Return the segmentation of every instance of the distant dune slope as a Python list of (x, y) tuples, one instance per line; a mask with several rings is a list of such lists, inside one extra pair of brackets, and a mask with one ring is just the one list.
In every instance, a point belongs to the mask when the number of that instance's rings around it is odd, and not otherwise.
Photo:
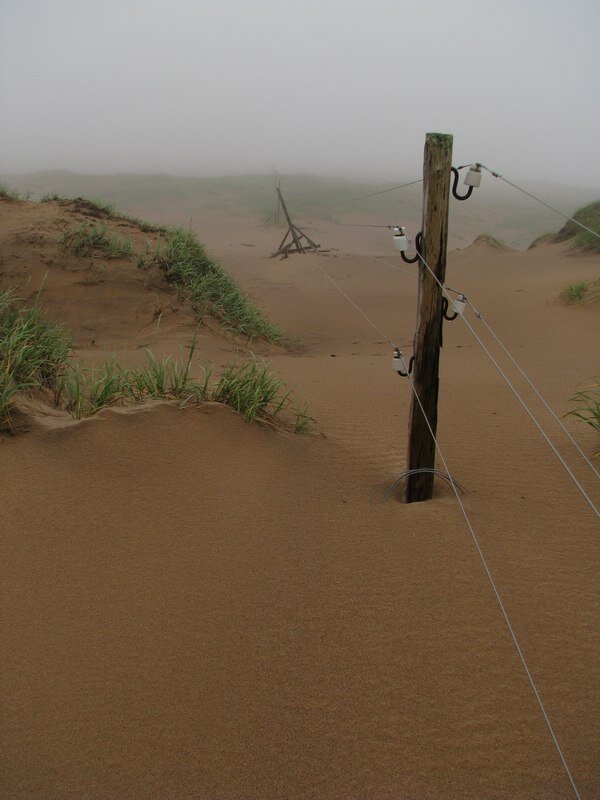
[[(31, 192), (35, 200), (52, 191), (70, 197), (78, 196), (99, 197), (116, 204), (120, 208), (162, 222), (188, 225), (191, 218), (197, 222), (202, 212), (213, 212), (232, 217), (253, 214), (259, 222), (268, 219), (275, 209), (274, 175), (253, 175), (212, 178), (179, 177), (166, 175), (85, 175), (56, 171), (24, 175), (2, 175), (2, 182), (21, 190)], [(289, 206), (299, 222), (307, 224), (312, 220), (330, 220), (382, 224), (420, 225), (421, 185), (411, 186), (401, 190), (360, 200), (354, 199), (421, 177), (421, 165), (409, 176), (393, 176), (387, 184), (304, 175), (280, 176), (281, 186)], [(463, 246), (482, 233), (486, 233), (513, 247), (524, 249), (536, 238), (557, 228), (561, 218), (486, 173), (477, 194), (467, 203), (453, 202), (451, 216), (451, 246)], [(600, 189), (578, 188), (524, 181), (522, 186), (568, 215), (573, 209), (598, 198)]]

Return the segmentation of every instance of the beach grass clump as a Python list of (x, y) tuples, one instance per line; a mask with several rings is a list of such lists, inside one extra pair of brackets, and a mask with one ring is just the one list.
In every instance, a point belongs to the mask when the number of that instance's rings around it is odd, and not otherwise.
[(253, 421), (258, 416), (266, 416), (277, 417), (283, 410), (289, 402), (291, 391), (285, 391), (285, 385), (283, 381), (273, 375), (265, 364), (253, 359), (240, 365), (228, 365), (211, 391), (211, 399), (229, 405), (242, 415), (246, 421)]
[(239, 364), (228, 365), (214, 382), (210, 383), (207, 378), (205, 385), (205, 399), (225, 404), (235, 409), (249, 423), (258, 419), (274, 421), (280, 418), (290, 420), (295, 433), (305, 432), (314, 420), (309, 414), (307, 404), (300, 408), (294, 404), (292, 393), (283, 380), (272, 373), (266, 363), (253, 357)]
[(589, 425), (600, 433), (600, 376), (597, 381), (584, 386), (576, 392), (570, 400), (571, 403), (576, 403), (575, 408), (568, 412), (568, 416), (572, 416)]
[(14, 404), (18, 393), (38, 393), (77, 419), (90, 416), (107, 407), (138, 404), (153, 399), (175, 399), (183, 405), (210, 401), (230, 405), (249, 422), (260, 420), (274, 421), (280, 418), (285, 426), (291, 426), (297, 434), (304, 431), (312, 420), (305, 405), (301, 410), (296, 408), (283, 380), (273, 375), (266, 364), (252, 357), (239, 364), (227, 365), (217, 378), (212, 379), (212, 368), (204, 368), (202, 381), (191, 378), (192, 359), (195, 349), (195, 338), (185, 359), (168, 356), (159, 359), (147, 350), (146, 365), (140, 368), (123, 369), (113, 358), (98, 367), (87, 367), (72, 359), (73, 342), (61, 325), (44, 321), (38, 303), (28, 309), (9, 291), (0, 292), (0, 431), (12, 431)]
[(583, 281), (577, 282), (568, 286), (562, 291), (561, 296), (564, 301), (570, 304), (580, 304), (596, 302), (600, 299), (600, 278), (592, 281)]
[(127, 375), (114, 359), (106, 361), (100, 368), (87, 368), (78, 363), (70, 363), (68, 368), (64, 373), (61, 381), (58, 404), (71, 414), (76, 419), (91, 416), (101, 410), (122, 403), (127, 397)]
[(135, 256), (135, 261), (138, 268), (142, 270), (148, 270), (154, 265), (159, 264), (163, 256), (163, 245), (160, 239), (155, 242), (149, 239), (148, 238), (145, 248), (143, 252), (138, 252)]
[(133, 245), (131, 241), (120, 237), (116, 234), (109, 232), (106, 225), (84, 222), (75, 228), (66, 230), (59, 240), (59, 245), (63, 250), (67, 250), (79, 257), (89, 257), (101, 252), (105, 258), (112, 259), (133, 257)]
[(72, 364), (62, 373), (59, 393), (59, 405), (77, 419), (90, 416), (105, 408), (117, 405), (133, 405), (156, 399), (177, 399), (182, 405), (215, 402), (230, 406), (248, 422), (260, 420), (275, 421), (284, 413), (296, 433), (304, 432), (312, 420), (305, 407), (299, 410), (295, 407), (283, 380), (274, 376), (265, 364), (253, 358), (240, 364), (227, 365), (218, 378), (211, 380), (212, 368), (205, 368), (202, 381), (192, 379), (190, 372), (195, 346), (194, 341), (186, 358), (173, 359), (170, 355), (159, 359), (147, 350), (146, 363), (142, 368), (123, 369), (112, 359), (97, 368), (85, 368), (80, 364)]
[(151, 353), (147, 351), (147, 365), (141, 368), (124, 369), (113, 359), (108, 360), (98, 367), (85, 367), (78, 363), (71, 363), (62, 376), (59, 394), (59, 404), (76, 419), (92, 416), (103, 409), (117, 405), (137, 405), (153, 399), (176, 399), (188, 402), (192, 399), (197, 403), (206, 399), (206, 383), (200, 384), (190, 379), (189, 373), (193, 346), (189, 358), (185, 361), (166, 356), (159, 360)]
[(193, 400), (197, 403), (208, 399), (209, 393), (208, 385), (211, 373), (211, 369), (204, 369), (204, 380), (200, 383), (192, 379), (190, 375), (192, 360), (197, 342), (194, 338), (186, 360), (182, 357), (174, 359), (170, 355), (158, 360), (151, 351), (146, 351), (147, 364), (143, 368), (130, 370), (127, 374), (127, 391), (133, 402), (143, 402), (148, 399), (161, 398), (177, 399), (186, 402)]
[(46, 203), (56, 201), (63, 201), (67, 199), (63, 196), (55, 192), (50, 192), (44, 194), (40, 199), (39, 203)]
[(234, 332), (249, 339), (262, 338), (278, 344), (283, 340), (283, 333), (279, 327), (269, 322), (221, 265), (209, 257), (204, 247), (192, 232), (181, 229), (175, 229), (170, 232), (164, 255), (159, 258), (158, 262), (167, 282), (177, 287), (184, 296), (188, 297), (198, 317), (202, 318), (205, 314), (213, 315)]
[(115, 204), (96, 197), (91, 199), (80, 197), (76, 197), (74, 201), (77, 204), (84, 207), (89, 211), (96, 214), (101, 217), (113, 218), (115, 215)]
[(42, 319), (40, 307), (37, 303), (31, 308), (22, 308), (11, 291), (0, 292), (0, 362), (4, 374), (10, 375), (15, 383), (20, 386), (34, 385), (53, 390), (57, 387), (60, 374), (67, 362), (72, 345), (72, 341), (65, 332), (62, 325), (48, 322)]
[(11, 429), (11, 410), (14, 398), (20, 392), (35, 389), (50, 391), (55, 397), (58, 393), (62, 376), (67, 367), (72, 344), (61, 325), (43, 321), (38, 303), (30, 308), (22, 308), (17, 298), (9, 291), (2, 291), (0, 295), (0, 429)]
[(165, 234), (169, 233), (170, 229), (168, 226), (154, 224), (144, 219), (131, 215), (118, 213), (120, 214), (115, 215), (115, 219), (128, 222), (137, 227), (143, 232), (150, 233), (160, 233)]
[(0, 199), (6, 200), (10, 202), (16, 202), (22, 199), (19, 191), (15, 189), (10, 188), (4, 184), (0, 183)]

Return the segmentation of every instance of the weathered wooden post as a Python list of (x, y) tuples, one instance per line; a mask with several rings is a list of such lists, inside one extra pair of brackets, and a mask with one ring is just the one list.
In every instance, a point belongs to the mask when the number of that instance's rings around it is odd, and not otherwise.
[[(283, 210), (288, 226), (286, 233), (277, 250), (272, 255), (272, 257), (283, 255), (286, 259), (289, 254), (295, 252), (304, 253), (308, 250), (320, 251), (320, 245), (312, 240), (307, 234), (292, 223), (289, 213), (278, 184), (276, 191), (278, 200), (278, 213), (280, 208)], [(291, 241), (286, 244), (288, 237), (291, 237)], [(303, 240), (307, 243), (303, 244)]]
[[(442, 285), (445, 280), (450, 185), (452, 161), (452, 134), (428, 133), (425, 140), (424, 161), (422, 236), (421, 254)], [(419, 267), (417, 326), (413, 346), (414, 364), (412, 376), (415, 389), (434, 434), (437, 430), (437, 409), (439, 386), (439, 359), (441, 343), (442, 290), (420, 259)], [(434, 476), (432, 472), (411, 472), (415, 470), (433, 470), (435, 463), (435, 443), (420, 406), (413, 395), (410, 414), (407, 470), (408, 475), (404, 497), (408, 503), (431, 499), (433, 492)]]

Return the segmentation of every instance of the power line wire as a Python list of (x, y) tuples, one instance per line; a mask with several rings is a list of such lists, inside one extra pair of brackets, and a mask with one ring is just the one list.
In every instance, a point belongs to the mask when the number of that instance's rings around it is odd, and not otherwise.
[[(501, 348), (527, 382), (544, 406), (560, 427), (584, 460), (597, 477), (600, 478), (600, 474), (578, 443), (561, 420), (548, 403), (531, 379), (518, 363), (511, 353), (491, 327), (479, 309), (474, 306), (467, 295), (460, 291), (444, 285), (444, 291), (462, 295), (477, 317), (487, 329), (492, 337)], [(414, 277), (417, 277), (417, 273), (381, 259), (363, 254), (367, 258), (381, 264), (409, 274)]]
[(482, 164), (479, 165), (493, 176), (500, 179), (515, 189), (521, 192), (542, 205), (556, 213), (565, 219), (572, 222), (576, 225), (600, 239), (600, 233), (593, 230), (577, 220), (565, 214), (529, 192), (510, 181), (497, 172), (494, 171)]
[(398, 347), (370, 318), (349, 296), (319, 263), (316, 259), (318, 257), (312, 258), (311, 254), (307, 253), (315, 265), (319, 270), (334, 287), (358, 312), (369, 324), (376, 331), (394, 348)]
[(358, 227), (381, 228), (391, 229), (396, 226), (390, 225), (382, 225), (358, 223), (352, 223), (344, 222), (332, 221), (332, 224), (343, 226)]
[[(471, 523), (434, 432), (418, 394), (404, 358), (400, 355), (404, 370), (409, 376), (410, 384), (447, 474), (454, 493), (471, 535), (487, 577), (489, 581), (519, 657), (535, 696), (558, 754), (565, 770), (577, 800), (580, 800), (580, 795), (571, 773), (532, 675), (530, 671), (507, 612), (486, 560), (474, 529)], [(332, 284), (370, 324), (375, 329), (384, 337), (389, 344), (395, 347), (393, 342), (341, 288), (317, 262), (317, 257), (311, 259), (322, 273)]]
[[(600, 518), (600, 513), (587, 493), (527, 405), (506, 374), (494, 358), (476, 332), (463, 315), (461, 317), (482, 349), (493, 364), (541, 434), (596, 515)], [(343, 296), (347, 299), (375, 330), (383, 336), (386, 341), (394, 346), (391, 341), (339, 286), (324, 269), (317, 265), (322, 273)], [(501, 178), (518, 190), (523, 192), (562, 216), (585, 228), (580, 223), (548, 205), (530, 193), (526, 192), (483, 165), (479, 165), (494, 176)], [(421, 182), (421, 180), (414, 181), (364, 196), (364, 198), (381, 194)], [(445, 288), (431, 269), (417, 248), (415, 248), (420, 259), (435, 280), (444, 291)], [(586, 229), (595, 235), (600, 236), (590, 229)], [(389, 227), (387, 226), (372, 226), (367, 227)], [(364, 199), (361, 197), (353, 199)]]
[(410, 275), (411, 277), (416, 278), (418, 277), (418, 271), (414, 271), (404, 267), (394, 264), (394, 263), (381, 260), (379, 258), (365, 254), (361, 254), (361, 256), (373, 261), (378, 264), (388, 266), (397, 271), (403, 272)]
[(401, 355), (401, 360), (404, 366), (404, 371), (408, 374), (410, 385), (434, 442), (436, 448), (450, 481), (451, 486), (470, 533), (485, 572), (497, 601), (517, 652), (541, 711), (554, 744), (577, 800), (580, 800), (580, 795), (559, 743), (535, 682), (531, 673), (512, 625), (507, 611), (492, 575), (472, 524), (469, 518), (452, 476), (445, 458), (433, 430), (417, 391), (412, 377), (409, 373), (406, 363)]
[(600, 474), (591, 461), (584, 452), (558, 416), (553, 410), (529, 377), (520, 366), (506, 347), (493, 330), (482, 314), (472, 303), (466, 295), (463, 295), (467, 303), (473, 310), (477, 318), (482, 322), (496, 342), (502, 349), (541, 401), (547, 410), (559, 425), (593, 472), (600, 478)]
[[(548, 436), (529, 408), (504, 371), (494, 358), (479, 336), (464, 315), (460, 315), (462, 320), (467, 326), (474, 337), (489, 359), (500, 374), (511, 391), (515, 396), (554, 453), (557, 458), (574, 483), (588, 503), (598, 518), (600, 518), (600, 512), (597, 508), (558, 450)], [(443, 291), (444, 286), (429, 266), (419, 251), (417, 251), (421, 261)]]
[(359, 200), (366, 199), (376, 196), (407, 187), (421, 183), (423, 180), (423, 178), (416, 180), (382, 190), (350, 199), (344, 202), (355, 202)]

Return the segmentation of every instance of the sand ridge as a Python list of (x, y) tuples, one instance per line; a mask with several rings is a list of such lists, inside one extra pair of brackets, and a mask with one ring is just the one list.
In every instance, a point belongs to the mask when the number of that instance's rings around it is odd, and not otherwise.
[[(232, 236), (224, 224), (200, 235), (262, 308), (300, 343), (295, 351), (270, 350), (267, 360), (309, 404), (321, 434), (304, 437), (244, 424), (231, 410), (215, 406), (181, 409), (162, 403), (136, 413), (107, 412), (73, 427), (31, 431), (1, 441), (3, 532), (2, 792), (6, 797), (257, 798), (563, 798), (570, 788), (454, 498), (442, 483), (430, 504), (381, 503), (381, 482), (403, 471), (410, 388), (392, 372), (390, 347), (331, 287), (309, 258), (269, 259), (276, 232), (248, 218)], [(597, 690), (599, 578), (598, 522), (465, 330), (454, 323), (444, 332), (439, 437), (454, 475), (469, 491), (463, 498), (582, 796), (595, 797), (600, 789), (600, 701)], [(566, 245), (543, 245), (525, 254), (478, 244), (450, 255), (447, 278), (471, 296), (559, 414), (576, 384), (597, 372), (598, 308), (566, 308), (557, 299), (565, 284), (598, 274), (599, 257), (574, 258)], [(396, 339), (409, 345), (414, 325), (416, 287), (412, 278), (360, 255), (395, 262), (379, 232), (363, 232), (350, 251), (339, 229), (320, 221), (321, 240), (338, 249), (322, 262), (336, 281)], [(113, 299), (103, 304), (103, 322), (124, 358), (135, 359), (145, 340), (131, 321), (133, 304), (119, 273)], [(88, 314), (59, 269), (46, 277), (49, 310), (76, 322)], [(155, 331), (155, 344), (167, 350), (188, 344), (193, 321), (181, 307), (181, 326)], [(225, 363), (237, 349), (226, 337), (203, 330), (203, 355)], [(558, 431), (548, 426), (598, 504), (597, 480), (575, 460)], [(593, 432), (566, 421), (588, 454), (598, 445)], [(99, 358), (103, 347), (86, 340), (80, 326), (81, 352)], [(161, 289), (140, 281), (134, 303)]]

